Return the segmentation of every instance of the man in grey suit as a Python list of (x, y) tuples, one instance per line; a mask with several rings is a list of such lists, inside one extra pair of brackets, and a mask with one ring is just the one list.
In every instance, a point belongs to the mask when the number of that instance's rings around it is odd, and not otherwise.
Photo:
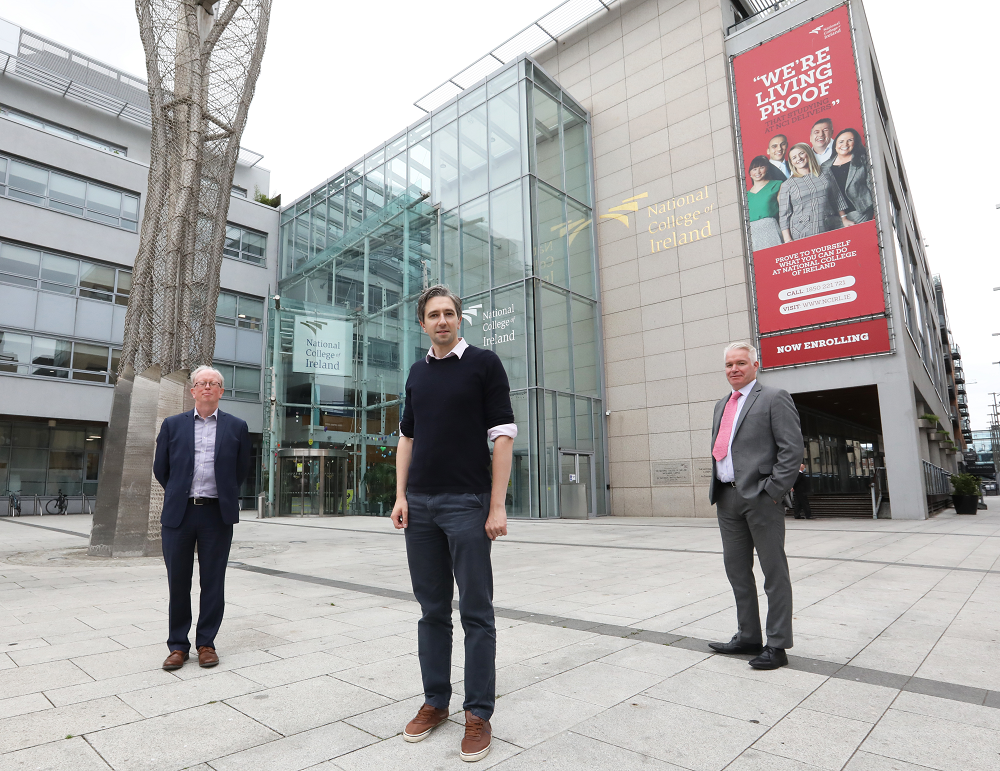
[[(756, 378), (759, 365), (755, 348), (746, 342), (734, 342), (725, 348), (725, 373), (732, 392), (715, 405), (712, 438), (713, 473), (709, 494), (710, 502), (716, 504), (726, 572), (734, 592), (737, 608), (738, 631), (728, 643), (710, 643), (711, 649), (724, 654), (759, 653), (748, 664), (757, 669), (775, 669), (788, 664), (785, 649), (792, 647), (792, 590), (784, 547), (785, 525), (781, 499), (794, 483), (803, 459), (803, 443), (798, 412), (790, 395), (786, 391), (761, 385)], [(768, 600), (767, 645), (763, 647), (756, 585), (752, 570), (755, 549), (765, 577), (764, 587)]]

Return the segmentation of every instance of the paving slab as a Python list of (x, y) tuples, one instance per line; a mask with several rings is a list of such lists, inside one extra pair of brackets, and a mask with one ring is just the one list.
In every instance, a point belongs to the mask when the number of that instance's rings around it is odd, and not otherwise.
[(239, 674), (264, 686), (273, 687), (311, 678), (352, 667), (354, 662), (329, 654), (319, 652), (317, 653), (269, 661), (265, 663), (244, 667), (234, 670)]
[(860, 748), (866, 752), (944, 771), (994, 771), (1000, 763), (1000, 732), (956, 721), (890, 709), (874, 728)]
[(59, 661), (13, 668), (0, 671), (0, 693), (9, 698), (59, 687), (90, 682), (94, 679), (71, 661)]
[(142, 716), (114, 696), (83, 703), (34, 712), (0, 720), (0, 753), (4, 753), (124, 724), (140, 720)]
[(750, 747), (726, 767), (726, 771), (819, 771), (820, 767), (769, 753)]
[(214, 758), (218, 758), (280, 738), (279, 734), (222, 703), (198, 707), (90, 734), (85, 738), (115, 771), (178, 771)]
[(765, 726), (774, 725), (803, 700), (803, 691), (783, 686), (777, 683), (759, 682), (748, 679), (694, 667), (661, 682), (645, 691), (646, 696)]
[(376, 737), (343, 722), (337, 722), (314, 729), (302, 732), (211, 761), (210, 766), (217, 771), (244, 771), (248, 769), (265, 769), (269, 771), (301, 771), (378, 741)]
[(265, 687), (233, 672), (217, 671), (212, 675), (186, 681), (177, 681), (173, 683), (130, 692), (119, 695), (120, 699), (145, 717), (153, 717), (227, 699), (261, 690)]
[(606, 707), (610, 707), (634, 695), (647, 690), (665, 678), (661, 675), (609, 665), (598, 661), (587, 663), (542, 681), (538, 687), (554, 693)]
[(575, 726), (572, 731), (694, 771), (717, 771), (731, 762), (767, 730), (765, 726), (643, 696), (637, 696)]
[(43, 710), (49, 709), (54, 705), (40, 693), (33, 693), (0, 700), (0, 719), (6, 718)]
[(45, 744), (9, 753), (2, 756), (2, 768), (6, 771), (109, 771), (110, 767), (90, 745), (82, 738), (77, 736), (72, 738)]
[(143, 689), (180, 682), (179, 678), (173, 673), (158, 669), (95, 681), (89, 680), (81, 684), (46, 690), (45, 697), (54, 705), (58, 707), (114, 695), (121, 695)]
[(545, 742), (522, 752), (500, 763), (496, 767), (503, 771), (578, 771), (621, 771), (637, 769), (644, 771), (685, 771), (680, 767), (569, 731), (557, 735)]
[[(463, 765), (459, 755), (464, 728), (453, 722), (447, 720), (426, 739), (418, 743), (408, 743), (398, 736), (392, 737), (339, 757), (332, 761), (334, 767), (343, 771), (429, 771), (451, 771)], [(514, 755), (519, 749), (494, 736), (491, 752), (486, 758), (475, 763), (475, 768), (493, 768)], [(331, 771), (329, 766), (322, 771)]]
[(772, 728), (769, 732), (754, 744), (755, 748), (771, 754), (814, 765), (829, 771), (840, 771), (871, 730), (873, 724), (801, 708), (793, 711)]
[(233, 698), (226, 702), (232, 707), (285, 736), (338, 721), (391, 703), (391, 699), (326, 675)]
[(830, 679), (821, 685), (802, 702), (802, 707), (811, 710), (841, 717), (873, 723), (877, 722), (889, 707), (900, 694), (896, 689), (839, 679)]

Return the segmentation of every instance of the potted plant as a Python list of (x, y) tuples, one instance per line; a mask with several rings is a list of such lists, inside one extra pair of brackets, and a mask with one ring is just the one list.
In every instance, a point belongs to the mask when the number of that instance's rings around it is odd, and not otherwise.
[(938, 416), (930, 413), (925, 413), (918, 417), (918, 427), (925, 429), (935, 429), (939, 422)]
[(964, 473), (951, 476), (951, 482), (955, 491), (952, 497), (955, 509), (957, 514), (976, 514), (977, 510), (980, 491), (980, 478), (972, 474)]

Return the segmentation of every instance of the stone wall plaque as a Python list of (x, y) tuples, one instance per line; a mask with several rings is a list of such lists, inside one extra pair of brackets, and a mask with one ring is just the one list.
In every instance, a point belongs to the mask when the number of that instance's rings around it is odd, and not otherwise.
[(694, 484), (698, 486), (703, 486), (707, 487), (711, 484), (712, 474), (712, 458), (698, 458), (693, 460), (693, 470)]
[(651, 472), (652, 486), (686, 486), (692, 484), (691, 471), (691, 460), (673, 460), (669, 461), (651, 461)]

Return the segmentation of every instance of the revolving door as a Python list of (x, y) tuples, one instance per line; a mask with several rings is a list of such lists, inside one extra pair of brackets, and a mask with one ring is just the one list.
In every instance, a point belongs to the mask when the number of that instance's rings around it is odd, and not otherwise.
[(348, 467), (349, 459), (347, 453), (324, 449), (289, 448), (278, 451), (278, 516), (328, 516), (348, 513), (351, 502), (348, 481)]

